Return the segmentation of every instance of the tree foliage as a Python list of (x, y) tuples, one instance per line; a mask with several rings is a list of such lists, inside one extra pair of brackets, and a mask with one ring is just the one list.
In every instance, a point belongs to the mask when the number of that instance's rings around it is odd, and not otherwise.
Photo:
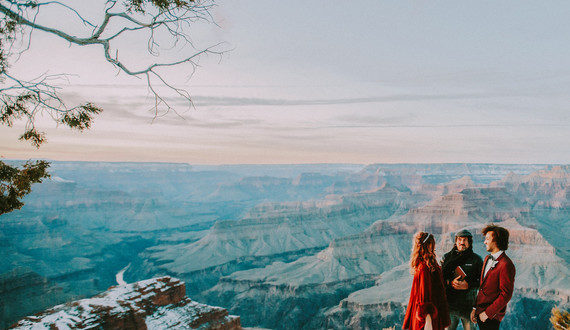
[[(15, 0), (0, 0), (0, 123), (11, 127), (15, 120), (26, 119), (26, 128), (20, 139), (28, 141), (37, 147), (46, 141), (45, 134), (34, 127), (36, 116), (40, 113), (47, 113), (59, 124), (82, 131), (90, 127), (94, 117), (103, 110), (92, 103), (69, 105), (62, 97), (57, 83), (66, 78), (66, 74), (39, 74), (36, 79), (26, 80), (12, 75), (9, 71), (11, 61), (29, 48), (33, 31), (50, 34), (78, 46), (91, 46), (100, 47), (102, 57), (122, 73), (145, 80), (149, 90), (154, 97), (154, 108), (157, 113), (160, 107), (168, 110), (172, 109), (166, 98), (161, 96), (156, 87), (160, 85), (167, 87), (191, 103), (189, 92), (169, 83), (161, 69), (186, 64), (192, 65), (193, 71), (200, 56), (208, 54), (222, 54), (219, 43), (204, 49), (196, 49), (190, 54), (169, 62), (151, 62), (140, 68), (133, 68), (119, 55), (121, 47), (120, 38), (134, 34), (145, 36), (148, 54), (159, 58), (161, 45), (158, 35), (167, 35), (166, 41), (162, 41), (170, 46), (182, 43), (194, 47), (189, 34), (191, 24), (200, 21), (213, 22), (209, 11), (214, 5), (212, 0), (107, 0), (99, 22), (91, 21), (76, 9), (61, 1)], [(49, 7), (60, 10), (65, 20), (70, 15), (79, 19), (82, 25), (75, 31), (68, 31), (38, 23), (41, 12)], [(28, 45), (18, 50), (17, 44)], [(85, 35), (76, 35), (78, 30)]]
[(569, 312), (564, 310), (560, 310), (559, 308), (553, 308), (552, 310), (552, 314), (550, 318), (550, 320), (555, 330), (565, 330), (570, 329), (570, 314)]
[[(46, 33), (66, 41), (71, 45), (99, 47), (103, 58), (121, 73), (145, 80), (150, 93), (154, 96), (154, 109), (156, 115), (160, 109), (173, 110), (168, 100), (159, 93), (158, 86), (166, 87), (191, 104), (190, 93), (169, 83), (162, 69), (188, 64), (194, 73), (198, 57), (208, 54), (222, 55), (221, 42), (204, 49), (196, 49), (188, 33), (192, 23), (202, 21), (214, 23), (209, 11), (214, 5), (213, 0), (106, 0), (98, 22), (94, 21), (65, 1), (15, 0), (0, 0), (0, 125), (11, 126), (18, 121), (25, 121), (26, 125), (19, 139), (27, 141), (37, 148), (47, 141), (45, 133), (36, 128), (36, 118), (41, 114), (47, 114), (60, 125), (80, 131), (91, 128), (94, 118), (104, 110), (91, 102), (80, 104), (70, 104), (62, 97), (60, 83), (67, 78), (67, 74), (53, 74), (39, 73), (35, 79), (25, 79), (10, 73), (11, 63), (18, 60), (21, 54), (29, 49), (34, 31)], [(46, 162), (26, 163), (21, 170), (0, 161), (2, 198), (0, 214), (22, 207), (21, 198), (29, 192), (31, 185), (48, 176)], [(119, 50), (122, 46), (119, 39), (132, 34), (144, 34), (148, 54), (156, 58), (138, 69), (132, 66)], [(42, 23), (42, 14), (47, 10), (58, 10), (62, 19), (74, 18), (81, 26), (69, 31)], [(189, 45), (194, 51), (170, 62), (159, 62), (159, 51), (165, 43), (169, 45)], [(167, 36), (165, 41), (158, 36)]]
[(49, 166), (49, 163), (45, 161), (39, 161), (33, 162), (29, 161), (20, 168), (8, 165), (4, 162), (0, 162), (0, 215), (6, 213), (10, 212), (16, 209), (20, 209), (23, 205), (22, 198), (26, 195), (31, 192), (31, 185), (34, 183), (40, 183), (45, 178), (49, 177), (47, 170)]

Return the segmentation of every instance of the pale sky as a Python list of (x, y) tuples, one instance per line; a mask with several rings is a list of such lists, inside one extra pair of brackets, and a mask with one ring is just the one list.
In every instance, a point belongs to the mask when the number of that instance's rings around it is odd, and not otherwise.
[[(32, 47), (11, 67), (11, 72), (30, 77), (46, 72), (73, 74), (63, 92), (70, 101), (89, 100), (105, 108), (90, 131), (76, 134), (63, 127), (55, 128), (49, 120), (40, 121), (47, 133), (48, 143), (37, 150), (17, 140), (22, 128), (0, 128), (0, 156), (14, 159), (45, 158), (56, 160), (187, 162), (193, 164), (267, 163), (380, 163), (409, 162), (570, 163), (570, 24), (570, 4), (566, 1), (440, 1), (436, 2), (376, 1), (331, 2), (322, 1), (234, 0), (220, 1), (212, 13), (219, 26), (198, 26), (192, 33), (196, 45), (204, 47), (222, 41), (227, 52), (221, 57), (212, 56), (202, 59), (196, 73), (188, 80), (191, 67), (181, 67), (165, 72), (166, 77), (191, 93), (196, 107), (192, 108), (175, 99), (178, 115), (171, 113), (153, 120), (152, 102), (144, 85), (137, 79), (120, 74), (102, 59), (102, 51), (96, 47), (75, 47), (38, 31), (33, 34)], [(140, 39), (125, 40), (119, 51), (135, 64), (145, 63)], [(48, 13), (38, 21), (55, 23), (78, 34), (71, 18), (65, 19), (55, 13)], [(97, 2), (70, 1), (77, 4), (86, 16), (97, 18)], [(193, 50), (188, 47), (164, 54), (168, 59), (189, 54)]]

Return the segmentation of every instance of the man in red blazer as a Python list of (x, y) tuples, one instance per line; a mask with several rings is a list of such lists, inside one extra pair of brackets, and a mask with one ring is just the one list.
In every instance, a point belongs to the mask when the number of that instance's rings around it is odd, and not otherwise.
[(481, 275), (480, 286), (476, 301), (475, 306), (471, 314), (471, 321), (477, 322), (480, 330), (495, 329), (499, 329), (500, 323), (504, 317), (507, 304), (511, 298), (513, 293), (515, 277), (515, 266), (505, 252), (508, 248), (509, 232), (504, 228), (492, 224), (485, 227), (482, 232), (485, 237), (484, 243), (487, 251), (492, 253), (485, 258)]

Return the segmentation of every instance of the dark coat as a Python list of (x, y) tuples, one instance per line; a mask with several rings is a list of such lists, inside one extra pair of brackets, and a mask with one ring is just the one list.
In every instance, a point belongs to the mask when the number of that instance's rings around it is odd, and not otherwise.
[(403, 329), (423, 329), (425, 325), (427, 314), (431, 314), (433, 330), (441, 330), (450, 325), (450, 319), (445, 295), (443, 286), (441, 270), (438, 265), (432, 273), (426, 264), (422, 262), (415, 271), (411, 291), (410, 297), (403, 325)]
[[(452, 311), (458, 312), (468, 317), (475, 303), (475, 299), (479, 287), (483, 261), (480, 256), (473, 252), (472, 247), (469, 247), (466, 251), (459, 252), (454, 245), (452, 250), (444, 255), (442, 265), (442, 270), (443, 276), (449, 308)], [(467, 275), (466, 279), (468, 286), (468, 290), (457, 290), (452, 287), (451, 283), (456, 277), (455, 272), (456, 266), (461, 266)]]
[[(501, 321), (505, 314), (507, 304), (511, 298), (513, 293), (516, 269), (510, 258), (503, 252), (498, 258), (495, 266), (489, 270), (485, 277), (483, 277), (485, 265), (480, 276), (481, 281), (480, 285), (480, 289), (476, 299), (476, 314), (478, 315), (484, 311), (490, 319)], [(488, 255), (485, 259), (484, 265), (491, 260)]]

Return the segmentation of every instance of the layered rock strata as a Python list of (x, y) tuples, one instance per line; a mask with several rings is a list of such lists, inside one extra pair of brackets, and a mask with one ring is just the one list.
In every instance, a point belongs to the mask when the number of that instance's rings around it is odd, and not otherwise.
[[(569, 270), (566, 263), (556, 255), (556, 248), (547, 241), (537, 229), (522, 225), (519, 220), (530, 222), (537, 217), (523, 201), (517, 200), (507, 188), (498, 186), (490, 187), (472, 187), (470, 180), (464, 180), (468, 188), (453, 187), (450, 193), (422, 206), (413, 208), (406, 214), (378, 221), (361, 234), (334, 239), (329, 247), (311, 256), (302, 257), (290, 263), (276, 262), (263, 268), (237, 272), (221, 279), (218, 285), (207, 292), (206, 296), (209, 302), (222, 301), (232, 312), (247, 315), (246, 324), (282, 328), (281, 320), (297, 320), (296, 326), (300, 328), (379, 328), (393, 326), (402, 318), (411, 285), (411, 279), (406, 261), (409, 257), (412, 235), (420, 229), (435, 234), (438, 244), (436, 252), (441, 255), (453, 247), (453, 234), (462, 229), (470, 229), (475, 235), (474, 249), (481, 255), (485, 254), (480, 231), (485, 224), (494, 222), (509, 229), (511, 233), (509, 254), (517, 266), (517, 295), (515, 313), (519, 312), (526, 301), (544, 301), (543, 306), (555, 303), (565, 303), (570, 291)], [(309, 310), (314, 316), (308, 320), (296, 314), (295, 309), (287, 308), (287, 303), (301, 303), (312, 298), (319, 302), (320, 310)], [(333, 286), (338, 282), (353, 290), (345, 300), (340, 294), (333, 297), (343, 299), (336, 307), (331, 305), (334, 290), (326, 291), (326, 284)], [(375, 286), (370, 285), (370, 278), (366, 276), (380, 277)], [(543, 315), (533, 314), (536, 320), (544, 320)], [(252, 306), (264, 306), (253, 313)], [(359, 286), (364, 289), (358, 291), (353, 289)]]
[(387, 185), (374, 191), (343, 196), (332, 196), (323, 200), (297, 203), (265, 204), (255, 208), (239, 221), (218, 222), (203, 238), (190, 244), (166, 245), (149, 249), (150, 257), (144, 268), (159, 273), (164, 273), (183, 278), (186, 282), (188, 293), (201, 298), (202, 292), (214, 286), (219, 278), (237, 271), (266, 266), (274, 262), (291, 262), (314, 254), (327, 247), (333, 239), (353, 235), (363, 231), (372, 223), (380, 219), (387, 219), (423, 202), (423, 196), (414, 195), (409, 191), (402, 191)]
[(376, 220), (388, 218), (399, 210), (408, 208), (412, 198), (408, 192), (402, 192), (389, 186), (385, 186), (374, 192), (351, 195), (317, 202), (274, 204), (267, 204), (254, 209), (245, 217), (238, 221), (217, 222), (205, 237), (192, 244), (168, 246), (154, 248), (153, 259), (155, 263), (160, 264), (158, 268), (177, 274), (186, 274), (221, 265), (246, 256), (264, 256), (320, 247), (326, 247), (332, 239), (358, 233), (364, 230)]
[[(570, 299), (570, 271), (564, 261), (555, 254), (555, 248), (547, 242), (537, 230), (520, 225), (513, 217), (497, 224), (510, 229), (510, 243), (507, 253), (516, 265), (515, 292), (509, 306), (504, 324), (506, 329), (546, 329), (550, 309), (555, 306), (568, 306)], [(409, 297), (412, 280), (408, 264), (403, 264), (381, 274), (375, 286), (353, 292), (336, 306), (315, 315), (314, 320), (319, 326), (329, 328), (349, 328), (356, 329), (379, 328), (393, 326), (400, 327)], [(483, 256), (485, 252), (481, 251), (483, 237), (476, 235), (474, 245), (478, 253)], [(469, 228), (476, 233), (482, 228), (483, 224), (477, 224)]]

